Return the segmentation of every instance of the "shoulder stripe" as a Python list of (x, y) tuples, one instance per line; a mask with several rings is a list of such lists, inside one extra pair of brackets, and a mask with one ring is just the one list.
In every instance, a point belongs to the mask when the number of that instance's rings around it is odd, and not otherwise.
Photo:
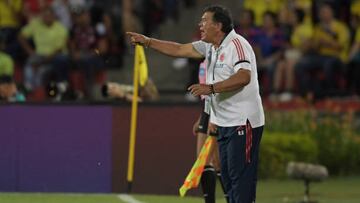
[(244, 53), (243, 53), (241, 45), (237, 39), (234, 39), (233, 42), (237, 50), (239, 58), (239, 60), (243, 60), (245, 57), (244, 58)]
[(242, 54), (242, 58), (240, 59), (244, 60), (245, 58), (245, 54), (243, 48), (239, 39), (237, 38), (233, 39), (236, 41), (239, 46), (240, 51)]
[(240, 49), (238, 45), (235, 40), (235, 39), (231, 41), (234, 43), (234, 44), (236, 48), (239, 60), (242, 60), (242, 57)]

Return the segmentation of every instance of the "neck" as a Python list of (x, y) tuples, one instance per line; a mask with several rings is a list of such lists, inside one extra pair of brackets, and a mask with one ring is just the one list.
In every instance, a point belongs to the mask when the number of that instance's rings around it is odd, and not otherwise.
[(226, 33), (220, 32), (215, 36), (213, 43), (212, 43), (214, 46), (216, 50), (221, 44), (226, 35), (224, 34)]

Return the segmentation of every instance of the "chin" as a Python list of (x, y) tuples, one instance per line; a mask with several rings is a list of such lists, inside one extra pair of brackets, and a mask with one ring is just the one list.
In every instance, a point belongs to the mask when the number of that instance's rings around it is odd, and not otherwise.
[(206, 37), (202, 37), (201, 40), (207, 43), (209, 43), (209, 41)]

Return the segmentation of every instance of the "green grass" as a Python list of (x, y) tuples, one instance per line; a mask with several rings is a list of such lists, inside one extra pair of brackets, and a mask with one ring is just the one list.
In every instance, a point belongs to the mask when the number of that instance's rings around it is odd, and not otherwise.
[[(46, 193), (0, 193), (0, 203), (124, 203), (114, 194), (76, 194)], [(312, 197), (322, 203), (360, 203), (360, 177), (349, 177), (347, 178), (329, 179), (322, 183), (313, 183), (310, 190)], [(257, 196), (257, 203), (293, 203), (298, 202), (302, 199), (304, 187), (302, 181), (282, 180), (269, 180), (267, 181), (260, 181), (258, 185)], [(181, 198), (177, 196), (143, 195), (133, 195), (137, 200), (148, 203), (203, 203), (202, 199), (198, 197), (189, 197)], [(225, 203), (219, 188), (217, 196), (218, 196), (217, 203)]]

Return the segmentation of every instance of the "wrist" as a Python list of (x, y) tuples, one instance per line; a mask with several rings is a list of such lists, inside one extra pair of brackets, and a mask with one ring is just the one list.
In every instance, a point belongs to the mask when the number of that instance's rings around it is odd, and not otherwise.
[(209, 86), (210, 90), (210, 94), (215, 94), (214, 84), (210, 84)]
[(146, 37), (145, 40), (144, 44), (145, 48), (148, 48), (149, 47), (152, 40), (152, 38)]

